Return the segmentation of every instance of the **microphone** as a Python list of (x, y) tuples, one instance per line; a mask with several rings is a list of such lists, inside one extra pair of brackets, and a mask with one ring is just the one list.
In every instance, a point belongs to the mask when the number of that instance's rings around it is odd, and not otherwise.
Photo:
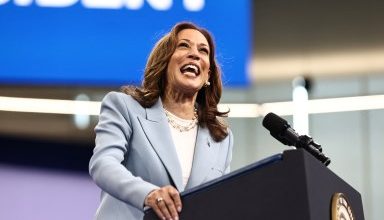
[(288, 122), (274, 113), (270, 112), (264, 118), (262, 123), (264, 127), (270, 131), (271, 136), (278, 140), (285, 145), (294, 146), (298, 148), (302, 148), (306, 150), (318, 159), (327, 166), (331, 163), (330, 159), (323, 154), (322, 151), (321, 145), (314, 142), (312, 138), (306, 135), (300, 135), (290, 126)]

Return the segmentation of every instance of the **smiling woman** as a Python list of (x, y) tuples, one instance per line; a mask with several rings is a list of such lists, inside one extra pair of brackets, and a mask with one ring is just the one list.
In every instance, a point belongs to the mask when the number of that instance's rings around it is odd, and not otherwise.
[(222, 91), (221, 71), (216, 62), (214, 42), (209, 32), (191, 23), (184, 22), (175, 25), (172, 30), (157, 42), (148, 59), (144, 74), (144, 79), (140, 87), (128, 86), (123, 88), (124, 93), (109, 93), (103, 100), (98, 124), (95, 129), (96, 135), (96, 146), (90, 162), (90, 173), (96, 183), (102, 190), (102, 200), (96, 215), (96, 219), (142, 219), (144, 207), (152, 207), (160, 219), (178, 219), (182, 206), (179, 192), (189, 189), (228, 173), (232, 154), (233, 139), (231, 131), (221, 118), (227, 116), (227, 112), (219, 112), (218, 107)]
[[(159, 40), (152, 51), (147, 62), (142, 87), (136, 87), (128, 86), (123, 88), (124, 92), (130, 95), (144, 107), (151, 107), (161, 97), (164, 106), (169, 110), (182, 118), (190, 119), (194, 108), (199, 109), (198, 113), (199, 123), (203, 126), (207, 126), (215, 141), (219, 141), (227, 136), (227, 128), (218, 120), (216, 116), (226, 116), (228, 112), (219, 112), (217, 106), (221, 98), (222, 88), (221, 72), (215, 57), (215, 45), (209, 32), (191, 23), (178, 23), (172, 30), (172, 31)], [(198, 70), (198, 74), (183, 74), (185, 69), (181, 69), (187, 64), (193, 64)], [(167, 103), (169, 98), (172, 97), (178, 100), (174, 103), (183, 103), (181, 106), (177, 105), (176, 109), (182, 107), (186, 109), (174, 110), (173, 102)], [(189, 95), (177, 96), (185, 92)], [(180, 89), (185, 91), (178, 92)]]
[(209, 49), (208, 43), (203, 34), (196, 30), (192, 29), (185, 29), (179, 32), (177, 42), (177, 46), (172, 56), (168, 65), (166, 78), (167, 80), (166, 84), (165, 99), (170, 96), (177, 95), (177, 93), (182, 93), (180, 94), (188, 93), (192, 95), (196, 94), (196, 91), (200, 90), (204, 84), (207, 84), (209, 77), (209, 68), (210, 64), (209, 57)]

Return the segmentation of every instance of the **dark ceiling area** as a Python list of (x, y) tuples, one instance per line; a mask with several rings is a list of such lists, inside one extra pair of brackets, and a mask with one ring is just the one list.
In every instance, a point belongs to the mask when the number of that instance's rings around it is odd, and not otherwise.
[(384, 28), (383, 24), (384, 18), (384, 1), (358, 1), (354, 0), (350, 1), (346, 0), (333, 1), (329, 0), (321, 1), (311, 1), (299, 0), (287, 1), (265, 0), (255, 0), (254, 5), (253, 22), (254, 56), (268, 56), (279, 54), (314, 53), (320, 51), (336, 51), (341, 50), (345, 51), (384, 47)]

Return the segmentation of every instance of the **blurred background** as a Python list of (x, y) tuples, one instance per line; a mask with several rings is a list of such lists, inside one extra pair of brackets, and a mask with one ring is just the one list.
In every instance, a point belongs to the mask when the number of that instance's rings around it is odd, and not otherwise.
[(325, 154), (333, 160), (328, 167), (362, 194), (365, 219), (383, 219), (384, 211), (380, 205), (384, 198), (384, 176), (378, 173), (384, 168), (384, 147), (382, 143), (384, 127), (384, 40), (383, 15), (384, 1), (314, 1), (294, 0), (290, 1), (264, 0), (225, 1), (189, 0), (113, 0), (0, 0), (0, 210), (0, 219), (91, 219), (99, 202), (99, 190), (88, 175), (88, 164), (94, 145), (93, 129), (97, 122), (100, 101), (106, 93), (127, 84), (139, 84), (147, 57), (155, 42), (177, 22), (186, 20), (195, 22), (211, 31), (217, 43), (217, 57), (223, 69), (225, 87), (220, 107), (232, 109), (228, 120), (235, 137), (232, 171), (267, 157), (281, 152), (289, 148), (275, 140), (261, 124), (264, 115), (271, 111), (283, 117), (301, 134), (308, 134), (321, 144)]

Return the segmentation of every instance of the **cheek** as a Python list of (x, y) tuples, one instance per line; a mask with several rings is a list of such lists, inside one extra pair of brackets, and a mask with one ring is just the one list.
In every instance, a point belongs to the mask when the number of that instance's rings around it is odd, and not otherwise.
[(179, 70), (179, 67), (182, 62), (182, 58), (181, 58), (180, 54), (176, 53), (174, 53), (171, 58), (168, 65), (168, 70), (174, 71)]
[(204, 60), (204, 64), (206, 69), (209, 69), (210, 65), (210, 61), (209, 57), (206, 57)]
[(204, 63), (204, 74), (207, 75), (208, 75), (209, 71), (210, 65), (209, 59), (207, 59)]
[(177, 61), (174, 56), (172, 56), (168, 64), (167, 70), (168, 74), (173, 74), (177, 69)]

